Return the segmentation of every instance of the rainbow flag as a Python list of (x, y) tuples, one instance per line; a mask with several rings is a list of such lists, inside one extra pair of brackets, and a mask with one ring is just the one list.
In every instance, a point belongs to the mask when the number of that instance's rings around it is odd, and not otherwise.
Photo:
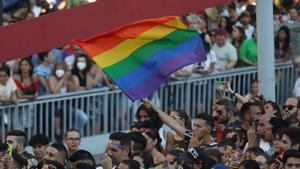
[(86, 40), (73, 40), (73, 42), (82, 48), (99, 66), (108, 76), (132, 101), (142, 99), (150, 95), (164, 83), (172, 73), (187, 65), (201, 61), (206, 59), (206, 56), (201, 38), (196, 31), (188, 29), (181, 21), (179, 17), (173, 16), (160, 18), (143, 20), (122, 27), (114, 30)]

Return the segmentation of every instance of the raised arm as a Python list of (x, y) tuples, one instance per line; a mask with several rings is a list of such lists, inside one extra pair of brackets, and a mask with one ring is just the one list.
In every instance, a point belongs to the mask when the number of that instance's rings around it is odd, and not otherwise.
[(147, 104), (153, 108), (158, 114), (161, 120), (165, 123), (171, 128), (178, 134), (182, 137), (184, 138), (185, 134), (185, 133), (187, 129), (179, 125), (178, 124), (174, 119), (165, 113), (159, 108), (157, 107), (149, 101), (145, 101), (145, 104)]

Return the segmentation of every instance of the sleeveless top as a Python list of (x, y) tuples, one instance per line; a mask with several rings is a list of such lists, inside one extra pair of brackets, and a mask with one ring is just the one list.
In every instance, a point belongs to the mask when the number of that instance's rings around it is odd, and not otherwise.
[(19, 90), (21, 90), (24, 95), (34, 95), (38, 89), (39, 85), (39, 82), (37, 81), (34, 82), (32, 78), (33, 77), (30, 77), (31, 85), (27, 86), (24, 86), (23, 83), (23, 78), (24, 77), (20, 76), (20, 81), (19, 81), (16, 79), (14, 79), (15, 83)]
[(81, 74), (78, 72), (73, 72), (72, 74), (78, 77), (79, 83), (79, 84), (81, 87), (85, 87), (87, 83), (87, 79), (85, 75), (83, 77), (79, 75)]

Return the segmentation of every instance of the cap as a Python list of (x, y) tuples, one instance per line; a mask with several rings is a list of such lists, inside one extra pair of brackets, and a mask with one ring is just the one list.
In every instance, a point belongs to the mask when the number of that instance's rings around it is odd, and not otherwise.
[(220, 28), (220, 29), (215, 30), (214, 33), (215, 36), (227, 36), (227, 33), (225, 29)]
[(208, 155), (205, 152), (205, 151), (197, 147), (198, 148), (192, 148), (194, 147), (190, 148), (189, 148), (185, 154), (184, 157), (185, 160), (192, 163), (206, 163), (209, 159)]

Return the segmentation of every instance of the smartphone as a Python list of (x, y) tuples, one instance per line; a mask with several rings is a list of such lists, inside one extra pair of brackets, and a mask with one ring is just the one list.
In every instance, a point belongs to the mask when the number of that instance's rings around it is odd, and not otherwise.
[(216, 81), (215, 84), (215, 88), (218, 90), (224, 90), (225, 89), (224, 84), (220, 81)]
[(259, 120), (254, 120), (256, 121), (253, 121), (252, 125), (254, 128), (255, 132), (257, 132), (257, 131)]
[(12, 145), (10, 144), (8, 144), (7, 152), (10, 156), (11, 158), (12, 156)]

